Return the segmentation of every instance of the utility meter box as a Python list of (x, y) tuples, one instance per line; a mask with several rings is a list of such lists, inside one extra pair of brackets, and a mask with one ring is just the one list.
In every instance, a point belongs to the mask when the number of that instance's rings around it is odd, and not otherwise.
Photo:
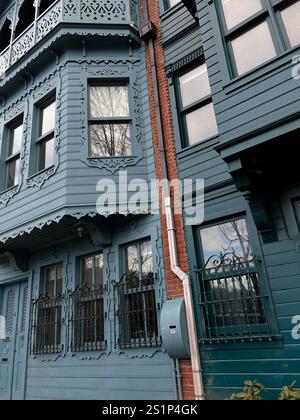
[(189, 358), (190, 354), (188, 334), (186, 312), (184, 298), (180, 298), (178, 299), (166, 301), (163, 305), (161, 313), (161, 329), (163, 344), (167, 352), (171, 358)]

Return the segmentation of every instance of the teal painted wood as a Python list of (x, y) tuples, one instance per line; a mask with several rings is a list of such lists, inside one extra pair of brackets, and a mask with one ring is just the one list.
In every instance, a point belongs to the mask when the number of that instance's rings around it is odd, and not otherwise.
[[(56, 225), (64, 215), (71, 215), (77, 219), (69, 219), (72, 226), (78, 218), (95, 216), (98, 193), (95, 188), (98, 181), (105, 178), (119, 182), (119, 171), (125, 168), (128, 172), (128, 180), (139, 178), (148, 183), (156, 174), (153, 150), (148, 88), (144, 47), (138, 38), (136, 28), (128, 25), (128, 21), (120, 25), (111, 25), (107, 22), (99, 27), (86, 21), (82, 26), (61, 23), (55, 26), (43, 40), (25, 56), (21, 57), (0, 82), (0, 92), (4, 99), (0, 107), (1, 151), (5, 149), (7, 140), (2, 134), (2, 128), (23, 113), (25, 122), (22, 155), (22, 173), (20, 185), (11, 191), (0, 191), (0, 238), (13, 244), (17, 241), (23, 252), (29, 248), (35, 249), (31, 252), (27, 274), (14, 269), (5, 255), (0, 258), (0, 297), (8, 282), (19, 284), (26, 274), (32, 283), (28, 298), (37, 298), (41, 292), (40, 288), (42, 268), (50, 264), (63, 262), (63, 289), (66, 294), (76, 286), (78, 280), (77, 259), (81, 256), (104, 251), (104, 280), (107, 290), (105, 297), (105, 337), (107, 345), (104, 351), (76, 353), (69, 351), (68, 330), (66, 317), (62, 327), (63, 350), (56, 355), (32, 356), (27, 351), (26, 384), (25, 399), (172, 399), (176, 398), (172, 364), (163, 347), (132, 349), (120, 349), (115, 346), (116, 332), (113, 302), (113, 282), (118, 281), (124, 273), (122, 245), (150, 237), (157, 280), (156, 293), (158, 312), (166, 298), (166, 290), (163, 264), (161, 232), (159, 228), (159, 215), (148, 216), (140, 215), (104, 221), (104, 225), (112, 228), (112, 244), (102, 249), (92, 244), (91, 240), (78, 238), (75, 227), (70, 239), (65, 236), (66, 229), (64, 224)], [(134, 159), (120, 158), (88, 160), (88, 116), (87, 89), (89, 80), (107, 81), (109, 79), (129, 81)], [(35, 175), (34, 145), (36, 117), (35, 106), (47, 95), (55, 91), (57, 100), (56, 157), (54, 168)], [(30, 337), (30, 331), (27, 325), (24, 340), (25, 345)], [(28, 80), (20, 79), (20, 74), (28, 71)], [(46, 235), (44, 227), (54, 223)], [(3, 156), (0, 170), (6, 169)], [(1, 251), (6, 251), (5, 245), (1, 245)], [(31, 241), (35, 237), (35, 247)]]
[(198, 0), (197, 3), (200, 26), (206, 61), (208, 65), (210, 76), (217, 77), (219, 82), (213, 86), (214, 101), (220, 134), (220, 145), (222, 149), (230, 140), (238, 143), (241, 136), (251, 133), (252, 141), (232, 147), (228, 153), (224, 152), (226, 156), (237, 151), (266, 140), (258, 137), (258, 132), (264, 129), (270, 133), (272, 124), (275, 126), (278, 120), (288, 117), (291, 121), (290, 126), (286, 126), (285, 131), (287, 132), (299, 127), (299, 120), (298, 115), (300, 110), (299, 99), (300, 85), (292, 77), (292, 71), (295, 65), (294, 58), (299, 55), (300, 49), (296, 47), (280, 54), (274, 59), (243, 76), (231, 79), (228, 61), (225, 54), (214, 2), (209, 2)]
[[(144, 53), (144, 49), (135, 43), (133, 54), (128, 52), (129, 45), (127, 39), (120, 43), (119, 39), (127, 34), (115, 30), (107, 36), (112, 37), (108, 50), (104, 43), (102, 51), (91, 41), (88, 59), (82, 49), (73, 50), (72, 41), (69, 34), (61, 29), (58, 35), (62, 39), (50, 38), (50, 42), (57, 46), (60, 57), (57, 66), (46, 48), (42, 58), (35, 58), (36, 67), (33, 83), (29, 86), (16, 82), (13, 89), (7, 76), (1, 90), (5, 96), (5, 105), (0, 110), (0, 123), (1, 129), (17, 116), (23, 113), (26, 121), (25, 129), (24, 150), (22, 155), (23, 167), (21, 182), (17, 188), (0, 192), (0, 236), (5, 241), (9, 236), (31, 231), (34, 226), (40, 226), (52, 220), (57, 220), (66, 214), (81, 215), (96, 212), (96, 202), (99, 195), (96, 190), (96, 185), (99, 180), (105, 178), (119, 182), (118, 171), (122, 169), (128, 170), (128, 179), (139, 178), (149, 182), (155, 171), (152, 144), (152, 137)], [(133, 158), (88, 159), (87, 84), (89, 80), (106, 80), (110, 73), (115, 78), (129, 79), (130, 83), (130, 95), (131, 101)], [(35, 174), (35, 161), (32, 147), (35, 109), (35, 104), (48, 93), (56, 90), (57, 102), (56, 161), (54, 167), (39, 174)], [(105, 35), (102, 30), (99, 36), (102, 40)], [(37, 208), (34, 203), (38, 200), (41, 205)], [(6, 170), (2, 159), (2, 173)], [(89, 39), (91, 31), (84, 32)], [(3, 137), (2, 150), (5, 146), (5, 141)], [(97, 31), (92, 30), (96, 36)], [(14, 82), (16, 76), (12, 75)]]

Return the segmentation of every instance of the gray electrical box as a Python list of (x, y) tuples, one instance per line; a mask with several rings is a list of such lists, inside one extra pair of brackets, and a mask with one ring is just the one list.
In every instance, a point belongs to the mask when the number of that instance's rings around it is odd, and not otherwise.
[(185, 304), (183, 297), (178, 299), (166, 301), (163, 305), (161, 313), (161, 329), (163, 344), (167, 352), (171, 358), (189, 358), (190, 354), (188, 334)]

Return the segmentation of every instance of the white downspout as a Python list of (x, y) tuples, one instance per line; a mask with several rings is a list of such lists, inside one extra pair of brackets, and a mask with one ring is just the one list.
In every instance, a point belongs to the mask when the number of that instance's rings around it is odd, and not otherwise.
[(193, 304), (191, 285), (189, 276), (179, 267), (178, 260), (178, 255), (176, 241), (176, 231), (175, 227), (170, 194), (165, 198), (165, 207), (167, 227), (170, 261), (171, 270), (182, 282), (184, 293), (184, 298), (185, 302), (187, 319), (189, 340), (191, 355), (191, 360), (193, 377), (195, 394), (195, 400), (204, 400), (205, 396), (202, 373), (199, 349), (198, 345), (196, 325)]

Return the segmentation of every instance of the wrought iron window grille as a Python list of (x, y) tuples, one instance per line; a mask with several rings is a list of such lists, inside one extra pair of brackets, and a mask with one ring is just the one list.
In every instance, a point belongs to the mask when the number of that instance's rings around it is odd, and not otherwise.
[(156, 302), (155, 291), (156, 275), (150, 274), (143, 276), (138, 272), (133, 272), (129, 274), (126, 273), (121, 277), (120, 281), (113, 284), (114, 290), (115, 347), (116, 348), (134, 348), (157, 347), (161, 346), (161, 338), (158, 331), (157, 312), (158, 307)]
[(268, 296), (262, 292), (261, 282), (258, 267), (258, 260), (252, 255), (249, 257), (241, 257), (232, 253), (227, 253), (222, 255), (211, 256), (202, 268), (196, 268), (195, 271), (198, 275), (199, 279), (201, 300), (198, 303), (201, 309), (204, 321), (204, 325), (205, 335), (199, 338), (202, 344), (272, 340), (274, 336), (270, 328), (268, 319), (267, 304)]
[(74, 352), (81, 352), (105, 350), (107, 343), (104, 337), (104, 322), (107, 315), (104, 311), (104, 293), (106, 289), (105, 286), (91, 283), (86, 283), (86, 284), (78, 286), (74, 292), (70, 292), (68, 296), (68, 304), (69, 312), (68, 321), (69, 343), (68, 350)]
[(47, 293), (41, 295), (32, 301), (31, 312), (31, 337), (30, 354), (33, 355), (54, 354), (59, 353), (63, 350), (63, 346), (61, 342), (62, 316), (62, 304), (65, 296), (60, 294), (53, 296)]

